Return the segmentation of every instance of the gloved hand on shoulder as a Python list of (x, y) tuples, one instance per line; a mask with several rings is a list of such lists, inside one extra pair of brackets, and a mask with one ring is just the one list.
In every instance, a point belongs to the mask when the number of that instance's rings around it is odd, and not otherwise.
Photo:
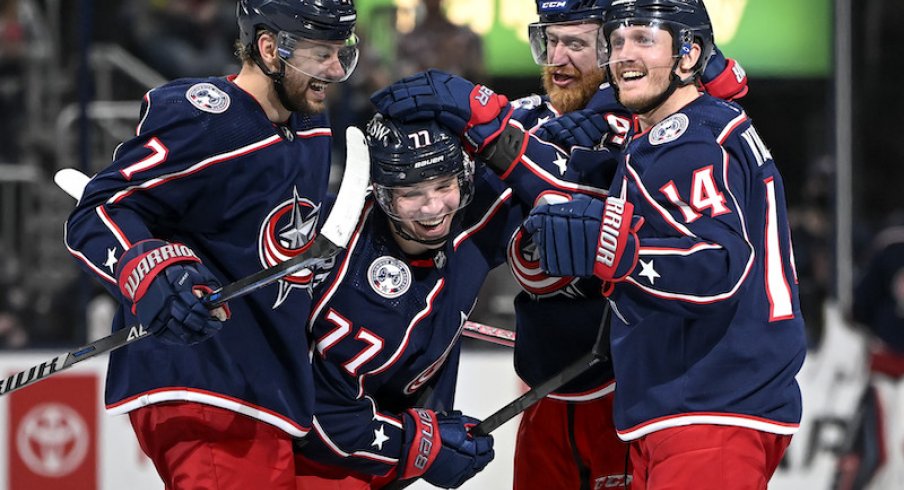
[(484, 85), (477, 85), (461, 77), (435, 69), (431, 69), (402, 79), (378, 91), (371, 96), (371, 101), (381, 113), (404, 122), (427, 119), (435, 119), (462, 137), (467, 150), (473, 153), (478, 152), (498, 137), (507, 124), (513, 112), (513, 108), (504, 95), (499, 95)]
[(602, 144), (610, 129), (608, 124), (601, 114), (589, 109), (583, 109), (571, 112), (545, 122), (533, 133), (540, 139), (554, 144), (571, 153), (575, 148), (593, 149)]

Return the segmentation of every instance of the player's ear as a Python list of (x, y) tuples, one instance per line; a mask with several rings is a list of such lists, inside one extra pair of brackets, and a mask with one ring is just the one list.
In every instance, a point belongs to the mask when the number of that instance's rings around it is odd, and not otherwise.
[(276, 36), (271, 32), (264, 30), (259, 33), (256, 39), (258, 51), (264, 64), (273, 71), (278, 71), (277, 41)]
[(688, 52), (682, 54), (679, 64), (679, 69), (682, 73), (682, 78), (693, 71), (702, 53), (702, 49), (700, 45), (692, 42), (686, 50)]

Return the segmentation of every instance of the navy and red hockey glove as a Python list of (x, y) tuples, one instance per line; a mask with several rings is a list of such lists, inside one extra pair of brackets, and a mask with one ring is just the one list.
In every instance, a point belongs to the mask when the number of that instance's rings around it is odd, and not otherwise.
[(714, 47), (714, 52), (707, 64), (701, 77), (704, 88), (708, 94), (721, 99), (730, 101), (740, 99), (748, 93), (748, 79), (745, 71), (741, 65), (734, 60), (725, 58), (723, 54), (718, 47)]
[(443, 488), (457, 488), (484, 469), (494, 458), (493, 439), (492, 435), (480, 436), (473, 436), (467, 431), (480, 421), (456, 411), (449, 413), (437, 413), (432, 410), (421, 408), (412, 408), (403, 414), (405, 440), (399, 464), (399, 479), (422, 478), (435, 486)]
[(609, 131), (609, 126), (603, 116), (591, 109), (582, 109), (567, 113), (543, 123), (534, 133), (539, 139), (552, 143), (570, 152), (575, 148), (593, 149), (601, 144)]
[(461, 136), (468, 152), (476, 153), (497, 138), (509, 121), (514, 109), (505, 96), (497, 94), (487, 87), (475, 84), (461, 77), (434, 69), (430, 69), (402, 79), (374, 93), (371, 97), (371, 101), (381, 113), (404, 122), (433, 118)]
[(541, 205), (533, 209), (524, 224), (525, 231), (531, 235), (540, 255), (541, 268), (551, 275), (585, 277), (594, 275), (605, 281), (614, 282), (621, 281), (633, 271), (638, 260), (639, 243), (636, 233), (643, 223), (643, 219), (633, 215), (633, 205), (622, 199), (610, 197), (604, 201), (577, 194), (571, 201), (565, 203)]
[(223, 324), (214, 314), (224, 320), (229, 318), (228, 306), (211, 311), (207, 309), (198, 297), (219, 288), (220, 284), (190, 248), (182, 244), (155, 239), (148, 239), (137, 243), (121, 256), (117, 273), (117, 279), (121, 293), (132, 305), (131, 309), (143, 326), (168, 344), (191, 345), (205, 340), (220, 330)]

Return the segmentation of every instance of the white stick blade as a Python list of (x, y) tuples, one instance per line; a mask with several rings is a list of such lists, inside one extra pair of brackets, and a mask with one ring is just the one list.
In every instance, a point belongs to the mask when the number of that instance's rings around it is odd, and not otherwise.
[(341, 185), (334, 205), (321, 230), (321, 234), (335, 244), (341, 247), (346, 247), (354, 230), (362, 211), (370, 179), (370, 168), (369, 153), (363, 132), (355, 127), (348, 127), (346, 131), (347, 157)]
[(71, 168), (65, 168), (56, 172), (54, 176), (54, 181), (58, 187), (77, 200), (81, 199), (85, 187), (91, 178), (78, 170)]

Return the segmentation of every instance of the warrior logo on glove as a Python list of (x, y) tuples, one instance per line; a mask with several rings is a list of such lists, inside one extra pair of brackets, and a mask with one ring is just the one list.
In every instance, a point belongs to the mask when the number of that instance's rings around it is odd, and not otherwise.
[(124, 266), (123, 270), (129, 271), (127, 276), (121, 281), (122, 293), (134, 302), (140, 300), (146, 291), (150, 282), (143, 282), (151, 271), (158, 271), (173, 263), (182, 262), (196, 262), (200, 261), (192, 250), (184, 245), (176, 243), (169, 243), (153, 250), (139, 257), (137, 262), (129, 263)]
[(619, 232), (622, 225), (625, 202), (617, 199), (607, 199), (603, 219), (603, 223), (599, 239), (599, 245), (596, 260), (606, 266), (610, 267), (615, 263), (619, 242)]

